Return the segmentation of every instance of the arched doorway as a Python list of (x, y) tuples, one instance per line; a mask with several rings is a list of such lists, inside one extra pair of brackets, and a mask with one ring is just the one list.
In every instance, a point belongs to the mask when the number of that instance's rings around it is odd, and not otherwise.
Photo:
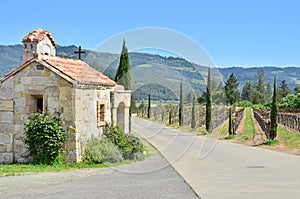
[(124, 125), (125, 119), (125, 106), (124, 102), (120, 102), (122, 103), (119, 103), (117, 110), (117, 124), (122, 131), (124, 131), (125, 127), (124, 129), (125, 125), (124, 127), (125, 123)]

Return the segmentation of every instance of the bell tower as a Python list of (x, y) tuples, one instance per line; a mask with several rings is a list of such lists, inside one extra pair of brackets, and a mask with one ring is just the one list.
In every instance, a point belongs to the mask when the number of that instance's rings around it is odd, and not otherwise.
[(44, 55), (55, 56), (56, 52), (56, 43), (50, 32), (46, 30), (40, 28), (38, 29), (33, 31), (28, 34), (22, 39), (23, 45), (23, 62), (24, 62), (33, 57), (36, 55), (40, 58), (40, 55)]

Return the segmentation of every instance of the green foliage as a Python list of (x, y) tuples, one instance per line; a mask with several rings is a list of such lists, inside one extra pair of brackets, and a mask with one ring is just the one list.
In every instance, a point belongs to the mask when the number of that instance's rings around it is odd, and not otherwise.
[(229, 135), (224, 138), (226, 140), (234, 139), (234, 135)]
[(125, 40), (124, 39), (123, 43), (121, 55), (118, 69), (117, 70), (116, 77), (115, 75), (115, 80), (118, 84), (123, 85), (126, 90), (131, 90), (131, 82), (130, 65), (128, 55), (128, 50), (125, 44)]
[(180, 95), (179, 110), (179, 126), (182, 126), (183, 124), (183, 103), (184, 105), (183, 101), (184, 99), (183, 96), (183, 92), (182, 83), (181, 81), (180, 88)]
[(87, 141), (87, 144), (83, 158), (83, 162), (91, 164), (98, 164), (108, 162), (112, 163), (119, 162), (123, 160), (121, 153), (119, 151), (117, 146), (116, 146), (108, 140), (104, 138), (100, 138), (92, 137)]
[(178, 100), (175, 94), (168, 88), (162, 85), (154, 83), (150, 83), (150, 84), (143, 85), (137, 88), (135, 91), (136, 100), (141, 100), (146, 99), (148, 98), (148, 94), (151, 93), (151, 99), (154, 101), (164, 100), (167, 101)]
[(151, 96), (149, 92), (148, 97), (148, 106), (147, 117), (150, 118), (151, 116), (151, 112), (150, 114), (151, 110)]
[(279, 108), (284, 108), (299, 109), (300, 107), (300, 93), (296, 93), (298, 94), (290, 94), (286, 96), (286, 97), (282, 99), (281, 103), (279, 103)]
[(292, 148), (300, 149), (300, 134), (298, 133), (288, 131), (287, 129), (280, 126), (278, 126), (278, 136), (282, 137), (284, 140), (284, 145), (289, 147)]
[(277, 134), (278, 113), (277, 96), (276, 79), (276, 77), (274, 77), (274, 82), (273, 97), (271, 110), (270, 117), (270, 123), (271, 121), (270, 128), (270, 140), (274, 140), (276, 138)]
[(103, 129), (103, 135), (111, 142), (116, 145), (122, 154), (123, 159), (130, 159), (135, 158), (132, 156), (136, 153), (141, 155), (139, 156), (142, 156), (144, 149), (144, 147), (140, 139), (130, 134), (125, 134), (120, 130), (118, 126), (114, 126), (107, 124), (106, 124)]
[(266, 140), (268, 141), (264, 142), (264, 145), (275, 146), (273, 145), (278, 145), (279, 143), (279, 141), (277, 140)]
[(257, 71), (256, 79), (256, 83), (255, 81), (254, 88), (255, 88), (253, 94), (253, 104), (263, 104), (267, 103), (267, 101), (265, 93), (266, 93), (265, 80), (264, 70), (265, 69), (261, 68)]
[(296, 86), (294, 89), (294, 90), (296, 94), (300, 93), (300, 86)]
[(35, 113), (32, 118), (25, 122), (25, 126), (23, 139), (24, 143), (28, 146), (28, 150), (30, 155), (33, 159), (33, 163), (49, 164), (53, 164), (55, 160), (62, 152), (62, 148), (64, 144), (64, 141), (66, 137), (66, 133), (61, 124), (60, 117), (55, 115), (51, 115)]
[(191, 128), (194, 129), (195, 129), (196, 124), (196, 120), (195, 117), (196, 119), (195, 112), (195, 96), (193, 93), (192, 100), (192, 114), (191, 118), (192, 116), (191, 121)]
[(247, 81), (242, 90), (241, 98), (242, 100), (253, 101), (253, 87), (251, 81)]
[(208, 68), (208, 75), (207, 82), (206, 99), (206, 126), (205, 124), (207, 132), (212, 132), (212, 89), (210, 73), (210, 68)]
[(206, 96), (207, 96), (206, 92), (202, 92), (202, 95), (201, 96), (197, 98), (197, 102), (200, 104), (202, 104), (206, 103)]
[(240, 107), (252, 107), (253, 106), (252, 102), (244, 100), (242, 101), (237, 102), (237, 106)]
[(238, 86), (239, 84), (236, 77), (235, 76), (233, 72), (229, 77), (227, 81), (225, 83), (226, 102), (232, 105), (239, 100), (240, 96), (240, 94), (238, 90)]
[(283, 98), (284, 98), (290, 94), (291, 94), (290, 90), (286, 82), (286, 80), (282, 80), (280, 83), (280, 85), (277, 91), (278, 92), (277, 97), (278, 97), (278, 101), (281, 102)]

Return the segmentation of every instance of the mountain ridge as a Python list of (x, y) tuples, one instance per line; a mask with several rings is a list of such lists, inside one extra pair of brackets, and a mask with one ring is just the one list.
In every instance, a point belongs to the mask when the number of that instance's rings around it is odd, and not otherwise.
[[(180, 82), (184, 82), (185, 94), (186, 94), (193, 89), (198, 97), (205, 88), (207, 72), (207, 67), (196, 64), (182, 58), (171, 57), (167, 57), (159, 55), (145, 53), (131, 52), (129, 56), (132, 74), (133, 89), (137, 91), (137, 99), (139, 100), (144, 98), (138, 96), (146, 96), (146, 92), (152, 92), (155, 87), (159, 88), (160, 92), (157, 95), (178, 96)], [(119, 63), (119, 54), (115, 54), (106, 52), (100, 52), (84, 49), (86, 53), (82, 55), (82, 59), (91, 66), (113, 79), (117, 67)], [(285, 80), (292, 91), (296, 86), (300, 85), (300, 67), (295, 67), (291, 66), (287, 67), (265, 66), (264, 68), (265, 76), (265, 81), (272, 84), (274, 75), (276, 74), (278, 82)], [(254, 81), (258, 70), (263, 67), (251, 67), (247, 68), (238, 66), (231, 66), (233, 67), (221, 68), (212, 68), (213, 76), (216, 81), (225, 81), (231, 73), (235, 74), (240, 84), (239, 89), (241, 90), (243, 85), (248, 81)], [(14, 68), (20, 65), (22, 61), (22, 54), (23, 46), (19, 44), (14, 45), (0, 45), (0, 77), (4, 76)], [(56, 55), (62, 57), (77, 58), (77, 55), (73, 52), (79, 49), (74, 45), (68, 46), (57, 46)], [(169, 93), (163, 93), (163, 88), (164, 86)], [(145, 87), (148, 83), (150, 88)], [(159, 96), (155, 97), (159, 100)], [(154, 86), (155, 84), (161, 86)]]

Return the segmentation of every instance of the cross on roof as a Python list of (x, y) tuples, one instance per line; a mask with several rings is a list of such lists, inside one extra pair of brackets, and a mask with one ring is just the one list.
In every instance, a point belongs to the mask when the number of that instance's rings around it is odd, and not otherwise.
[(86, 53), (86, 52), (81, 50), (81, 46), (80, 45), (78, 51), (74, 51), (75, 54), (78, 54), (78, 59), (81, 59), (81, 54)]

